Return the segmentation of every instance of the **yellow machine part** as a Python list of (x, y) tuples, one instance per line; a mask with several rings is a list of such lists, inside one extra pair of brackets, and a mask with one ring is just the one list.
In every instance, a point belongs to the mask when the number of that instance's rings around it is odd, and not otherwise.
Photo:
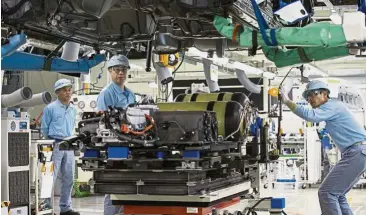
[(168, 67), (172, 68), (173, 66), (173, 68), (178, 64), (179, 60), (179, 54), (177, 53), (173, 54), (163, 54), (159, 55), (159, 60), (158, 64), (163, 67)]

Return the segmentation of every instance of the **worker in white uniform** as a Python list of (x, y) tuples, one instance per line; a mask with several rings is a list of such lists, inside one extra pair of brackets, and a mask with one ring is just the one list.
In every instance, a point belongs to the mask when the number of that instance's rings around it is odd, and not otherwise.
[(342, 152), (342, 158), (332, 169), (326, 177), (318, 190), (319, 201), (321, 207), (322, 215), (353, 215), (352, 210), (350, 208), (345, 195), (358, 181), (360, 177), (366, 170), (366, 132), (364, 128), (358, 124), (356, 120), (343, 102), (329, 98), (330, 90), (326, 82), (315, 80), (308, 83), (305, 90), (302, 95), (313, 108), (310, 108), (297, 104), (289, 99), (288, 93), (284, 87), (281, 87), (281, 93), (283, 102), (298, 116), (307, 121), (317, 123), (325, 121), (326, 125), (326, 129), (337, 147)]
[[(115, 55), (108, 61), (106, 65), (111, 76), (112, 82), (103, 89), (98, 97), (97, 102), (97, 107), (98, 111), (103, 111), (108, 110), (109, 107), (114, 108), (126, 108), (130, 104), (136, 103), (136, 98), (134, 93), (125, 86), (125, 82), (127, 77), (127, 73), (130, 68), (129, 62), (126, 56), (122, 55)], [(122, 213), (122, 207), (113, 206), (109, 195), (105, 195), (104, 208), (104, 215), (114, 215), (118, 213)]]
[(68, 79), (60, 79), (54, 84), (54, 89), (57, 96), (57, 100), (47, 105), (43, 111), (42, 118), (41, 131), (44, 137), (55, 140), (54, 148), (52, 155), (52, 159), (54, 163), (53, 187), (60, 171), (62, 176), (61, 181), (61, 193), (59, 205), (60, 207), (60, 215), (79, 215), (79, 213), (72, 210), (71, 205), (71, 195), (74, 181), (75, 167), (75, 159), (73, 150), (59, 151), (59, 143), (65, 138), (72, 136), (72, 132), (74, 127), (76, 116), (76, 109), (70, 104), (72, 84)]

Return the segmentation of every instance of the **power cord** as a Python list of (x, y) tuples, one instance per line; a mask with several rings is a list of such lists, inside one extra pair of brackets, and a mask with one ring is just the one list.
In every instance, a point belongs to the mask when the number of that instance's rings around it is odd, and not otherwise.
[[(287, 73), (280, 83), (279, 88), (279, 90), (285, 80), (293, 69), (299, 69), (303, 68), (303, 65), (302, 65), (298, 67), (292, 67)], [(278, 106), (278, 104), (279, 106), (278, 101), (276, 105), (270, 112), (271, 113), (275, 113), (273, 112), (277, 111)]]
[(91, 82), (91, 86), (98, 88), (102, 88), (104, 87), (95, 86), (98, 84), (98, 80), (101, 79), (102, 75), (104, 72), (103, 68), (107, 67), (106, 66), (106, 61), (104, 61), (104, 63), (102, 67), (100, 69), (101, 71), (98, 75), (96, 79), (96, 82), (92, 83)]
[[(176, 73), (181, 66), (184, 60), (185, 54), (185, 52), (182, 53), (182, 58), (180, 63), (176, 69), (172, 72), (173, 76), (173, 83), (175, 78)], [(167, 97), (166, 96), (166, 101), (167, 101), (171, 94), (173, 90), (173, 87), (172, 87)], [(168, 88), (168, 83), (166, 86), (167, 90)]]
[[(162, 95), (166, 93), (167, 89), (167, 85), (162, 85), (159, 89), (160, 94)], [(159, 101), (157, 100), (163, 101), (164, 103), (165, 99), (161, 98), (156, 98), (157, 102)]]
[[(264, 77), (260, 77), (258, 82), (257, 85), (259, 85), (261, 81), (263, 78)], [(252, 94), (252, 92), (251, 92), (247, 95), (248, 99)]]

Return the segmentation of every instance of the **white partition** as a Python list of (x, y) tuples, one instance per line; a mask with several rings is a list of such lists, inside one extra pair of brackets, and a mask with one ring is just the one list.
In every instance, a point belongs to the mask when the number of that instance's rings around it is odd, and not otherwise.
[(313, 127), (306, 127), (306, 136), (305, 142), (306, 146), (304, 147), (308, 150), (306, 152), (307, 154), (306, 159), (307, 157), (308, 183), (311, 183), (310, 184), (318, 182), (321, 178), (321, 144), (319, 140), (318, 135), (316, 131), (316, 126), (311, 126)]

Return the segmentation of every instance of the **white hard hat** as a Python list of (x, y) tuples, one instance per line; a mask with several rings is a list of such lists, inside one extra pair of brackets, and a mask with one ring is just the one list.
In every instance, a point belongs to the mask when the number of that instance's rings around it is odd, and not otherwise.
[(72, 84), (70, 80), (66, 79), (59, 79), (54, 85), (54, 90), (55, 92), (60, 89), (66, 87), (72, 87)]
[(112, 66), (117, 66), (121, 65), (126, 67), (130, 69), (129, 61), (127, 57), (123, 55), (116, 55), (112, 57), (107, 61), (107, 68), (114, 67)]
[(302, 95), (304, 99), (305, 98), (306, 99), (308, 95), (308, 93), (314, 90), (316, 90), (323, 89), (328, 91), (328, 95), (330, 94), (330, 90), (328, 86), (328, 84), (323, 81), (318, 80), (314, 80), (314, 81), (309, 82), (307, 85), (305, 90)]

